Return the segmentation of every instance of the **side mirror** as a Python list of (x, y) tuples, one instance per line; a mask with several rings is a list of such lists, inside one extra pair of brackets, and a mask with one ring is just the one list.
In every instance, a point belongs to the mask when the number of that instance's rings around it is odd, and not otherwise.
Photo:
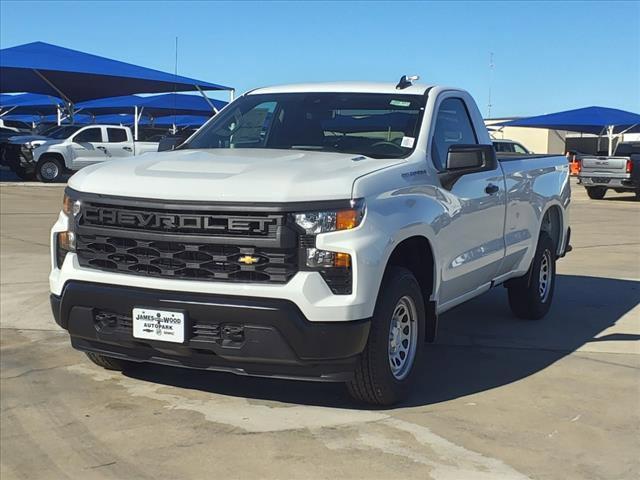
[(497, 166), (497, 158), (493, 145), (463, 144), (454, 144), (449, 147), (446, 163), (446, 170), (440, 173), (439, 175), (442, 186), (447, 190), (451, 190), (455, 184), (457, 180), (466, 174), (484, 171), (494, 170)]
[(486, 167), (494, 168), (495, 162), (495, 151), (493, 146), (489, 145), (479, 145), (475, 144), (471, 145), (456, 144), (449, 147), (446, 164), (446, 169), (453, 172), (465, 170), (477, 170)]

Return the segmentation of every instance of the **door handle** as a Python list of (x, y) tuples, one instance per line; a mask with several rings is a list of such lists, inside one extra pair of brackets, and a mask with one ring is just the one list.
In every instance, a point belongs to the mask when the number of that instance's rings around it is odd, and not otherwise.
[(96, 148), (103, 151), (106, 151), (106, 147), (102, 146), (97, 146)]
[(499, 190), (499, 186), (494, 184), (490, 184), (486, 186), (485, 191), (487, 194), (492, 195), (498, 192)]
[(132, 151), (132, 148), (127, 146), (121, 148), (124, 148), (122, 149), (130, 152)]

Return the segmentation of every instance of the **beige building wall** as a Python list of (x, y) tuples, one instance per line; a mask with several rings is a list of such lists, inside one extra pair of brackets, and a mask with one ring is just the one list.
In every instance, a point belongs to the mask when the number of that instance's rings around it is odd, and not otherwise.
[[(488, 131), (492, 137), (496, 139), (507, 139), (516, 141), (522, 144), (528, 149), (537, 154), (564, 154), (566, 132), (555, 130), (533, 128), (511, 127), (502, 127), (499, 131), (495, 130)], [(486, 120), (485, 124), (489, 126), (495, 123), (501, 123), (509, 120), (507, 119), (501, 119), (497, 120)]]

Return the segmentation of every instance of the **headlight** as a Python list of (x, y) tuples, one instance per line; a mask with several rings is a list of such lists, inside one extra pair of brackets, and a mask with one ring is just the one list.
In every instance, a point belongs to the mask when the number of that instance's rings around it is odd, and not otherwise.
[(352, 201), (352, 208), (340, 210), (330, 211), (310, 212), (295, 214), (295, 223), (299, 226), (304, 229), (307, 235), (315, 235), (329, 232), (352, 229), (357, 227), (361, 222), (365, 212), (365, 205), (364, 200), (361, 199)]
[(72, 198), (65, 193), (63, 201), (63, 207), (62, 209), (63, 213), (70, 217), (74, 217), (78, 215), (80, 211), (81, 206), (81, 202)]
[(75, 252), (76, 248), (76, 239), (75, 234), (71, 231), (64, 231), (58, 233), (56, 239), (56, 262), (58, 269), (62, 268), (62, 266), (66, 257), (67, 253), (71, 252)]
[(365, 216), (365, 204), (363, 199), (351, 201), (351, 208), (338, 210), (299, 213), (294, 215), (295, 224), (304, 230), (306, 237), (301, 239), (305, 260), (305, 268), (319, 272), (334, 294), (352, 294), (352, 260), (350, 255), (346, 253), (322, 250), (315, 247), (316, 235), (324, 233), (353, 229), (359, 226)]
[(26, 148), (31, 150), (36, 148), (40, 146), (44, 143), (46, 143), (43, 141), (30, 141), (32, 142), (28, 142), (25, 144)]

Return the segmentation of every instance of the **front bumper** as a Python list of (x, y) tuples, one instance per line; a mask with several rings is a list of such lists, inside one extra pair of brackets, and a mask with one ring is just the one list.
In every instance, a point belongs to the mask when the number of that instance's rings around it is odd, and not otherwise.
[[(71, 281), (66, 284), (60, 296), (50, 295), (55, 321), (70, 333), (72, 346), (77, 349), (135, 361), (231, 372), (240, 374), (286, 378), (299, 378), (323, 381), (344, 381), (351, 378), (354, 366), (367, 341), (370, 324), (370, 319), (342, 322), (309, 322), (295, 304), (287, 300), (162, 291), (130, 287)], [(184, 345), (133, 338), (129, 320), (134, 306), (185, 311), (187, 321), (186, 339)], [(204, 336), (198, 332), (210, 332)]]
[(33, 150), (26, 147), (26, 146), (18, 144), (7, 144), (3, 150), (3, 164), (5, 164), (11, 168), (21, 168), (27, 170), (33, 170), (35, 166), (33, 155)]

